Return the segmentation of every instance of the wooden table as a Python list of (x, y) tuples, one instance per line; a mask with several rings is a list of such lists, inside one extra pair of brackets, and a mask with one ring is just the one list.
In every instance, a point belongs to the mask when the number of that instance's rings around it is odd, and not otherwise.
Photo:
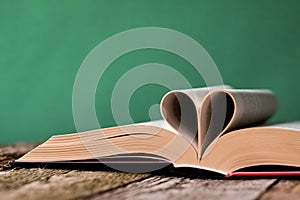
[(202, 179), (182, 177), (145, 174), (135, 174), (107, 171), (88, 171), (66, 170), (42, 169), (13, 169), (8, 165), (8, 161), (19, 157), (36, 146), (33, 144), (17, 144), (9, 146), (0, 146), (0, 199), (91, 199), (95, 200), (102, 199), (169, 199), (269, 199), (300, 199), (300, 181), (296, 180), (263, 179), (253, 180), (224, 180)]

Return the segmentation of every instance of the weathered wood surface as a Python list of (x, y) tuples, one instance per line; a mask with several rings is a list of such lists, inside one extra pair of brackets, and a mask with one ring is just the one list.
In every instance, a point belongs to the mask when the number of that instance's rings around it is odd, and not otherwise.
[(299, 200), (300, 198), (300, 181), (296, 180), (281, 180), (275, 185), (271, 188), (263, 195), (261, 199), (264, 200), (271, 200), (269, 199), (276, 200), (281, 200), (285, 199), (290, 200)]
[(14, 144), (16, 145), (4, 146), (0, 146), (0, 171), (7, 169), (9, 169), (9, 167), (8, 162), (11, 160), (17, 159), (30, 150), (34, 148), (38, 144)]
[(166, 199), (261, 199), (265, 200), (272, 199), (300, 199), (300, 181), (294, 180), (279, 180), (271, 179), (249, 180), (216, 180), (169, 176), (162, 176), (146, 174), (134, 174), (117, 172), (97, 171), (59, 170), (47, 169), (11, 169), (7, 161), (15, 159), (35, 147), (35, 144), (19, 144), (10, 146), (0, 147), (0, 199), (82, 199), (82, 198), (95, 200), (100, 199)]
[(25, 168), (20, 170), (12, 170), (7, 172), (3, 172), (0, 176), (0, 195), (1, 199), (29, 199), (27, 200), (36, 199), (72, 199), (85, 198), (105, 191), (125, 185), (131, 182), (145, 178), (148, 175), (111, 172), (88, 172), (90, 171), (80, 172), (75, 170), (71, 171), (65, 170), (35, 169), (26, 170)]
[(249, 180), (245, 181), (239, 180), (213, 180), (195, 179), (175, 177), (164, 177), (154, 176), (140, 182), (133, 183), (125, 187), (110, 191), (93, 198), (93, 200), (108, 199), (131, 199), (134, 197), (135, 200), (144, 199), (192, 199), (246, 199), (253, 200), (261, 196), (264, 191), (272, 184), (274, 183), (274, 180)]

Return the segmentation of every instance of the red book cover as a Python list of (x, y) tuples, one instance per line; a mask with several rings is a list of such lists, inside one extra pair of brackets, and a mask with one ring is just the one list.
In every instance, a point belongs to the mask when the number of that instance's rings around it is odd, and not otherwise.
[(267, 171), (263, 172), (263, 171), (261, 172), (233, 172), (226, 175), (226, 178), (245, 177), (245, 178), (256, 177), (292, 177), (299, 176), (300, 178), (300, 171)]

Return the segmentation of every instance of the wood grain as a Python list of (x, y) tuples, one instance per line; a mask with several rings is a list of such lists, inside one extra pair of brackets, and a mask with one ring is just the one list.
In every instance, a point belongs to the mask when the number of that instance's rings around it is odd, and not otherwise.
[(282, 181), (278, 181), (278, 183), (271, 188), (265, 193), (264, 194), (261, 199), (264, 200), (280, 200), (284, 199), (295, 200), (299, 200), (300, 198), (300, 181), (298, 180), (280, 180)]
[(165, 177), (155, 176), (142, 181), (133, 183), (121, 188), (104, 193), (93, 198), (93, 200), (108, 199), (161, 199), (208, 199), (247, 199), (251, 200), (256, 199), (261, 196), (264, 191), (275, 181), (274, 179), (264, 180), (221, 180), (199, 179), (194, 179), (179, 177)]
[(68, 199), (75, 199), (87, 197), (109, 190), (113, 189), (144, 178), (148, 176), (147, 174), (135, 174), (112, 172), (77, 171), (42, 169), (23, 169), (19, 170), (12, 170), (4, 172), (0, 175), (0, 195), (1, 199)]

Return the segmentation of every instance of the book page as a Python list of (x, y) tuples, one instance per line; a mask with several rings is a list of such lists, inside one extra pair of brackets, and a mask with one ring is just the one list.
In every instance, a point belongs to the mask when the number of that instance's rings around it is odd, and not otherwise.
[[(203, 106), (200, 111), (201, 128), (201, 138), (203, 139), (201, 149), (201, 153), (207, 150), (208, 146), (212, 147), (217, 138), (229, 131), (232, 130), (249, 126), (252, 126), (260, 124), (272, 116), (276, 112), (278, 105), (277, 99), (271, 91), (267, 90), (249, 90), (227, 89), (222, 91), (215, 91), (208, 94), (204, 100)], [(221, 103), (226, 106), (226, 114), (218, 113), (220, 108)], [(207, 116), (207, 113), (215, 113), (211, 115)], [(215, 103), (215, 109), (211, 104)], [(223, 130), (219, 127), (223, 126)], [(222, 103), (224, 101), (227, 103)]]
[(164, 96), (161, 102), (161, 113), (165, 121), (169, 123), (178, 133), (183, 135), (188, 141), (192, 143), (194, 147), (198, 148), (198, 137), (199, 123), (198, 110), (199, 112), (204, 97), (210, 92), (214, 90), (221, 89), (228, 89), (232, 87), (225, 85), (220, 86), (208, 87), (191, 89), (181, 90), (175, 90), (171, 91)]
[(289, 123), (270, 125), (265, 125), (239, 129), (232, 131), (221, 136), (214, 145), (212, 150), (207, 153), (207, 150), (199, 163), (204, 166), (217, 169), (228, 172), (232, 172), (243, 168), (252, 167), (273, 166), (281, 171), (279, 167), (287, 166), (292, 167), (300, 167), (299, 157), (300, 159), (300, 139), (299, 141), (300, 131), (299, 127), (300, 122), (292, 122), (294, 123)]
[(167, 130), (171, 132), (173, 132), (177, 134), (178, 134), (177, 130), (176, 130), (168, 123), (164, 120), (153, 120), (155, 121), (150, 121), (146, 122), (136, 123), (136, 125), (141, 125), (152, 126)]
[(192, 89), (186, 90), (177, 90), (167, 93), (163, 98), (161, 104), (161, 112), (163, 117), (175, 131), (184, 136), (199, 152), (199, 158), (201, 158), (205, 151), (209, 151), (212, 147), (215, 141), (223, 134), (235, 129), (257, 125), (263, 122), (272, 116), (276, 112), (278, 105), (277, 99), (273, 93), (269, 90), (251, 90), (233, 89), (229, 86), (215, 86), (217, 87)]
[(295, 121), (293, 122), (287, 122), (281, 123), (271, 124), (266, 126), (262, 126), (262, 127), (267, 128), (278, 128), (283, 129), (296, 130), (300, 130), (300, 121)]
[(235, 106), (235, 112), (231, 121), (225, 131), (229, 131), (238, 128), (258, 124), (263, 122), (272, 116), (277, 111), (278, 107), (278, 101), (275, 95), (269, 90), (225, 90), (230, 94), (233, 99)]

